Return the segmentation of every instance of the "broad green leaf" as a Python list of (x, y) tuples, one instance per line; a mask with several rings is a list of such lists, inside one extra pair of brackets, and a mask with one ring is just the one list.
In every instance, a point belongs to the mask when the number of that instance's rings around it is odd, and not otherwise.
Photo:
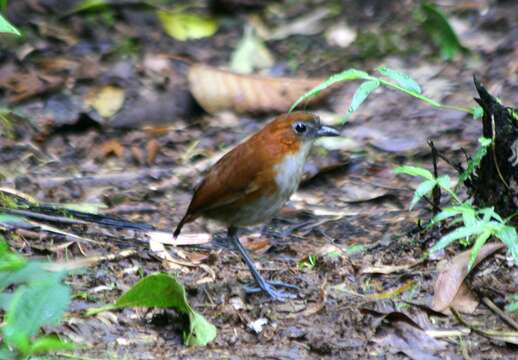
[(72, 350), (76, 348), (75, 344), (70, 342), (62, 341), (58, 336), (54, 335), (50, 335), (46, 336), (43, 336), (36, 339), (31, 345), (29, 352), (30, 354), (45, 353), (58, 351), (63, 350)]
[(476, 239), (471, 251), (468, 264), (468, 271), (470, 271), (482, 247), (486, 242), (492, 234), (492, 232), (486, 230), (481, 233)]
[(369, 80), (362, 83), (357, 89), (352, 98), (351, 103), (348, 109), (348, 113), (350, 114), (357, 110), (361, 104), (365, 101), (369, 94), (380, 86), (379, 80)]
[(200, 314), (195, 311), (191, 311), (189, 314), (190, 322), (190, 331), (188, 334), (184, 334), (184, 341), (186, 345), (191, 346), (204, 346), (214, 340), (217, 334), (217, 330), (215, 326), (209, 322)]
[(479, 226), (472, 226), (470, 227), (464, 226), (456, 229), (442, 237), (430, 250), (431, 252), (435, 252), (444, 248), (454, 241), (463, 238), (467, 238), (476, 234), (479, 234), (481, 230)]
[(396, 167), (393, 171), (397, 174), (406, 174), (412, 176), (417, 176), (422, 177), (428, 180), (435, 180), (435, 178), (432, 173), (428, 170), (423, 168), (412, 166), (399, 166), (401, 167)]
[(184, 331), (184, 340), (187, 345), (205, 345), (215, 338), (217, 331), (214, 325), (205, 320), (202, 315), (194, 311), (188, 303), (184, 287), (174, 278), (164, 273), (158, 273), (147, 276), (139, 281), (113, 304), (88, 312), (89, 315), (102, 311), (113, 309), (132, 307), (143, 307), (172, 308), (181, 313), (188, 315), (190, 320), (190, 326), (189, 331)]
[(495, 212), (493, 207), (488, 207), (490, 208), (485, 208), (478, 210), (478, 213), (483, 215), (483, 221), (491, 221), (489, 220), (494, 219), (496, 220), (500, 223), (505, 223), (505, 222), (500, 215)]
[(9, 33), (14, 34), (19, 36), (21, 35), (19, 31), (12, 25), (0, 14), (0, 33)]
[(348, 254), (353, 254), (362, 252), (366, 249), (365, 248), (363, 245), (359, 244), (355, 244), (350, 246), (349, 246), (344, 249), (344, 252)]
[(394, 80), (403, 88), (409, 91), (414, 93), (421, 94), (422, 91), (418, 83), (414, 80), (407, 74), (400, 71), (394, 70), (383, 66), (375, 69), (382, 74), (382, 75)]
[(50, 274), (47, 279), (43, 281), (31, 282), (29, 286), (21, 286), (16, 290), (7, 310), (5, 320), (6, 324), (2, 329), (4, 339), (6, 343), (18, 349), (25, 354), (29, 351), (29, 344), (30, 338), (36, 335), (40, 327), (46, 325), (54, 325), (58, 324), (70, 302), (70, 290), (65, 286), (60, 283)]
[[(35, 261), (27, 262), (21, 266), (9, 269), (8, 266), (5, 271), (0, 271), (0, 290), (2, 290), (6, 287), (10, 285), (14, 285), (26, 283), (30, 281), (44, 281), (49, 276), (48, 272), (44, 268), (44, 263)], [(56, 273), (52, 273), (53, 276), (63, 276), (63, 273), (58, 274)]]
[(192, 39), (198, 39), (212, 36), (218, 29), (218, 21), (214, 18), (206, 16), (188, 13), (161, 10), (157, 11), (157, 15), (164, 30), (168, 35), (180, 41), (184, 41)]
[(231, 57), (230, 69), (239, 73), (251, 73), (257, 69), (263, 69), (271, 67), (274, 63), (274, 58), (264, 43), (255, 33), (251, 27), (246, 27), (244, 36), (237, 46)]
[(495, 236), (501, 240), (507, 247), (516, 264), (518, 265), (518, 234), (517, 230), (513, 226), (505, 225), (500, 228), (496, 233)]
[(289, 112), (293, 111), (296, 107), (304, 101), (319, 94), (323, 90), (339, 82), (346, 81), (361, 79), (370, 79), (369, 74), (363, 71), (354, 69), (349, 69), (342, 72), (335, 74), (331, 76), (326, 80), (307, 92), (303, 95), (293, 104), (289, 110)]
[(427, 31), (435, 45), (439, 47), (442, 59), (451, 60), (456, 57), (460, 53), (468, 51), (460, 42), (453, 28), (451, 27), (447, 18), (443, 11), (434, 4), (423, 2), (421, 5), (421, 10), (424, 15), (423, 27)]
[(436, 181), (434, 180), (426, 180), (420, 184), (417, 188), (410, 204), (410, 210), (414, 209), (413, 208), (421, 198), (433, 190), (433, 189), (436, 185)]
[(482, 159), (487, 153), (487, 147), (491, 144), (492, 140), (490, 138), (480, 137), (479, 140), (480, 145), (474, 154), (468, 162), (466, 170), (459, 176), (459, 183), (463, 183), (472, 176), (474, 172), (479, 166)]

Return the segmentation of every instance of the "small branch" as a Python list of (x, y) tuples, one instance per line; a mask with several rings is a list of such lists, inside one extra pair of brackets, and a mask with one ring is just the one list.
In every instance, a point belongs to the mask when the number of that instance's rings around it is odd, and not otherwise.
[(483, 296), (482, 300), (486, 306), (502, 318), (503, 321), (516, 330), (518, 330), (518, 324), (515, 320), (510, 317), (492, 302), (489, 298)]

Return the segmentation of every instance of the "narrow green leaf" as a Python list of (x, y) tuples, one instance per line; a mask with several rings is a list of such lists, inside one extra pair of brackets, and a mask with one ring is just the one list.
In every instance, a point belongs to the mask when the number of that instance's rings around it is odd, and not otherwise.
[(0, 14), (0, 33), (11, 33), (19, 36), (21, 35), (19, 31), (12, 25)]
[(486, 230), (481, 233), (476, 239), (471, 251), (468, 264), (468, 271), (470, 271), (482, 247), (486, 242), (492, 234), (491, 231)]
[(474, 154), (468, 162), (467, 167), (463, 173), (459, 177), (459, 183), (463, 183), (472, 176), (474, 172), (479, 166), (482, 160), (487, 153), (487, 149), (492, 141), (490, 138), (481, 137), (479, 140), (479, 144), (480, 144), (478, 148)]
[(109, 3), (105, 0), (83, 0), (83, 1), (77, 4), (68, 14), (69, 15), (75, 13), (91, 11), (98, 11), (106, 9), (109, 7)]
[(509, 252), (513, 258), (516, 264), (518, 265), (518, 234), (517, 230), (513, 226), (505, 225), (500, 228), (496, 233), (495, 236), (501, 240), (507, 247)]
[(448, 191), (452, 190), (451, 189), (451, 181), (448, 175), (444, 175), (439, 177), (436, 179), (438, 185), (442, 188)]
[(424, 2), (421, 6), (421, 10), (425, 18), (423, 24), (424, 29), (427, 31), (435, 45), (439, 47), (442, 59), (451, 60), (461, 53), (468, 50), (461, 44), (457, 35), (449, 23), (447, 17), (441, 9), (435, 5), (430, 3)]
[(45, 353), (54, 352), (64, 350), (73, 350), (77, 347), (74, 343), (63, 341), (56, 335), (49, 335), (47, 336), (39, 337), (32, 343), (29, 352), (30, 354)]
[(369, 94), (380, 86), (380, 82), (377, 80), (369, 80), (362, 83), (357, 89), (352, 98), (351, 103), (348, 109), (348, 113), (350, 114), (357, 110), (361, 104), (365, 101)]
[(462, 214), (467, 208), (471, 209), (471, 207), (467, 206), (455, 206), (457, 207), (453, 207), (445, 208), (433, 218), (431, 222), (434, 224), (438, 223), (448, 218)]
[(427, 180), (423, 182), (417, 187), (417, 188), (411, 201), (409, 209), (412, 210), (413, 208), (421, 198), (431, 192), (436, 185), (436, 181), (434, 180)]
[(435, 252), (444, 248), (454, 241), (463, 238), (467, 238), (473, 235), (480, 233), (481, 230), (479, 226), (472, 226), (470, 227), (464, 226), (456, 229), (442, 237), (430, 250), (431, 252)]
[(418, 83), (407, 74), (403, 72), (395, 70), (382, 66), (375, 69), (383, 75), (397, 82), (400, 86), (409, 91), (420, 95), (422, 91)]
[(293, 104), (289, 110), (289, 112), (293, 111), (297, 106), (306, 100), (319, 94), (323, 90), (339, 82), (346, 81), (361, 79), (368, 79), (370, 78), (369, 74), (363, 71), (354, 69), (351, 68), (331, 76), (326, 80), (307, 92), (303, 95)]
[(432, 173), (428, 170), (423, 168), (412, 166), (399, 166), (401, 167), (396, 167), (393, 171), (397, 174), (406, 174), (406, 175), (422, 177), (428, 180), (435, 180), (435, 178)]

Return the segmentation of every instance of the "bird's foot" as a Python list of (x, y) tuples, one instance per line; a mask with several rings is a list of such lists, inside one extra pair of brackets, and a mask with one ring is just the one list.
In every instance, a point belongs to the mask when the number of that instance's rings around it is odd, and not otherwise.
[(284, 301), (288, 299), (294, 299), (298, 295), (277, 289), (275, 287), (283, 287), (288, 289), (299, 290), (297, 286), (289, 284), (279, 281), (268, 281), (264, 280), (258, 283), (259, 287), (249, 286), (251, 285), (244, 286), (245, 293), (257, 293), (263, 291), (269, 295), (272, 300)]

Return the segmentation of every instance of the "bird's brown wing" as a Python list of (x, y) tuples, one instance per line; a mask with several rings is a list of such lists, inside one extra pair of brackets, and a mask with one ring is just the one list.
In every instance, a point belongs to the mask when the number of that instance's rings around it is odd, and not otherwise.
[(245, 143), (241, 144), (225, 155), (211, 168), (195, 191), (193, 197), (186, 213), (175, 231), (175, 236), (177, 236), (181, 230), (183, 224), (193, 221), (207, 211), (212, 210), (232, 204), (241, 200), (246, 196), (257, 192), (261, 189), (267, 188), (270, 185), (266, 183), (272, 179), (271, 169), (265, 169), (261, 166), (262, 162), (262, 157), (268, 155), (263, 151), (262, 138), (251, 138)]

